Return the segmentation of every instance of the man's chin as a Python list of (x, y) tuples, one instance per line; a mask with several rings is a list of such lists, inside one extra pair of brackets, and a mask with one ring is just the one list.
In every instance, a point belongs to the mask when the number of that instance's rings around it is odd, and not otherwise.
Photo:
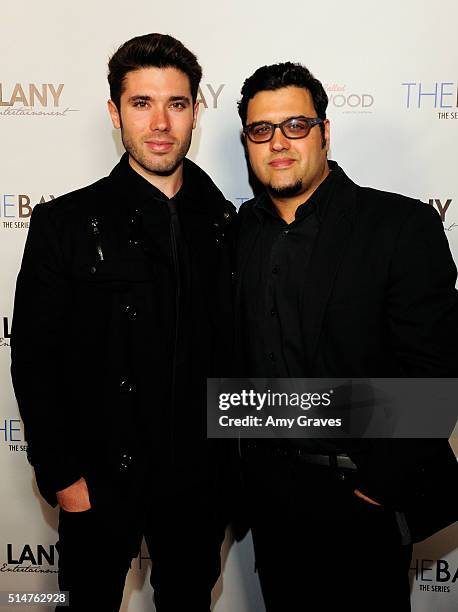
[(302, 189), (302, 180), (300, 179), (294, 183), (291, 183), (283, 185), (278, 185), (268, 184), (267, 188), (271, 196), (279, 198), (284, 198), (293, 197), (301, 193)]
[(181, 164), (182, 160), (178, 160), (180, 161), (177, 161), (172, 164), (162, 167), (156, 167), (151, 169), (150, 171), (157, 175), (162, 176), (169, 176), (173, 174), (179, 166)]
[(153, 174), (161, 176), (169, 176), (173, 174), (182, 162), (183, 158), (178, 158), (180, 159), (166, 160), (161, 163), (152, 163), (148, 160), (143, 160), (140, 164), (145, 170)]

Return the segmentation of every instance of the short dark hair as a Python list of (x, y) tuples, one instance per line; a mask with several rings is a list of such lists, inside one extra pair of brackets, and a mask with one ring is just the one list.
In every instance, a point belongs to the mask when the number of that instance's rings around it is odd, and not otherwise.
[[(241, 92), (242, 97), (238, 103), (238, 111), (243, 125), (245, 128), (247, 117), (247, 110), (249, 101), (260, 91), (274, 91), (286, 87), (293, 86), (307, 89), (311, 94), (315, 110), (319, 118), (326, 119), (326, 110), (328, 103), (328, 97), (324, 88), (320, 81), (314, 77), (312, 73), (304, 66), (299, 63), (283, 62), (258, 68), (251, 76), (246, 79), (242, 87)], [(324, 130), (324, 126), (320, 124), (323, 134)]]
[(202, 77), (202, 70), (195, 55), (178, 40), (169, 35), (157, 33), (152, 33), (132, 38), (120, 46), (110, 59), (108, 65), (109, 70), (108, 77), (111, 98), (119, 110), (120, 106), (120, 99), (124, 89), (124, 82), (126, 74), (132, 71), (150, 67), (165, 68), (173, 67), (184, 73), (189, 79), (193, 103), (197, 98), (199, 84)]

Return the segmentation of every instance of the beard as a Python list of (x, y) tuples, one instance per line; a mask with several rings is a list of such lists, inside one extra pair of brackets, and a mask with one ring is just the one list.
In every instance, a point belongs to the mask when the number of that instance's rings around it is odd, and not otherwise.
[(286, 198), (293, 197), (299, 194), (302, 190), (302, 179), (297, 179), (296, 183), (280, 187), (276, 187), (270, 184), (266, 186), (270, 194), (275, 197), (281, 199)]
[(165, 176), (172, 175), (182, 162), (190, 147), (191, 142), (192, 132), (190, 131), (186, 139), (179, 144), (178, 148), (174, 148), (171, 152), (164, 155), (155, 157), (148, 155), (143, 148), (141, 143), (136, 142), (123, 130), (121, 124), (121, 136), (124, 147), (130, 156), (147, 172)]

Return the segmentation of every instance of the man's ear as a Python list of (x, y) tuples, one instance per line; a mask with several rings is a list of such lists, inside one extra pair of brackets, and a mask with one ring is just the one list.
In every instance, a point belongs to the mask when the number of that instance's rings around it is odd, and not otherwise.
[(323, 123), (324, 127), (324, 133), (322, 139), (322, 147), (328, 152), (330, 148), (330, 123), (329, 119), (325, 119)]
[(195, 129), (197, 123), (197, 119), (199, 110), (200, 104), (197, 100), (194, 104), (193, 111), (193, 120), (192, 129)]
[(109, 99), (107, 104), (109, 113), (114, 127), (115, 129), (119, 129), (121, 126), (121, 120), (119, 112), (115, 103), (110, 99)]

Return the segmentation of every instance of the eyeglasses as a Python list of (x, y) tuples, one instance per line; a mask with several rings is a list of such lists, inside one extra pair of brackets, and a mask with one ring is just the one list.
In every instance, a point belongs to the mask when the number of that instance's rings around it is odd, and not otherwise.
[(275, 124), (268, 122), (255, 122), (245, 126), (243, 132), (253, 143), (263, 143), (268, 142), (273, 138), (276, 128), (279, 128), (284, 136), (289, 139), (300, 139), (307, 136), (313, 126), (323, 123), (325, 121), (320, 118), (309, 118), (302, 116), (288, 118), (280, 123)]

